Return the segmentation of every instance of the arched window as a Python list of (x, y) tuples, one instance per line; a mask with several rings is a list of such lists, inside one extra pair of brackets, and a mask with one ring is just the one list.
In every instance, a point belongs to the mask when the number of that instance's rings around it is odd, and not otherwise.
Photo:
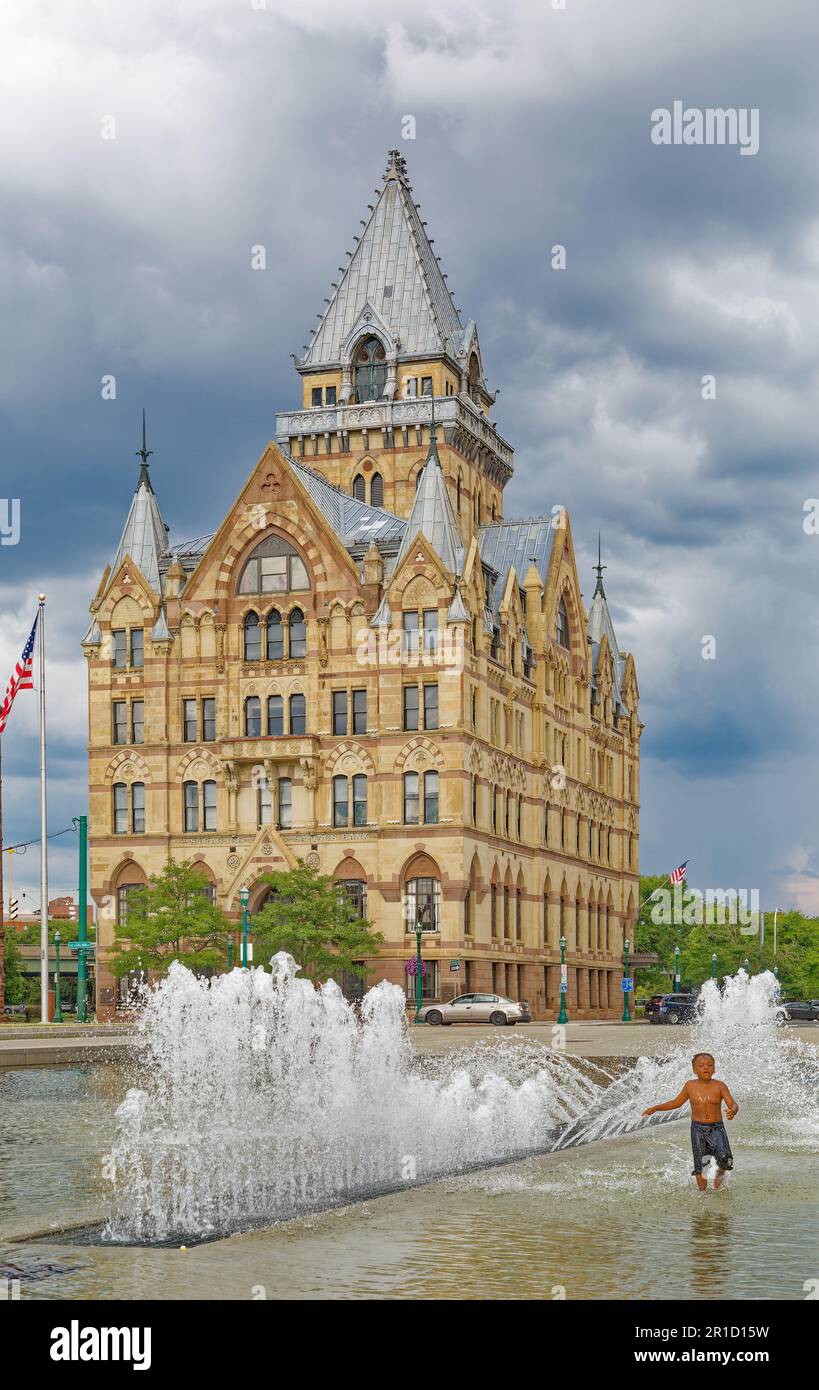
[(272, 820), (272, 797), (270, 784), (266, 776), (258, 787), (257, 796), (257, 825), (261, 827), (270, 824)]
[(490, 886), (490, 926), (492, 938), (497, 938), (497, 884), (493, 882)]
[(571, 648), (568, 614), (565, 601), (561, 598), (558, 610), (557, 623), (556, 639), (559, 645), (568, 650)]
[(252, 612), (247, 614), (244, 620), (244, 661), (261, 661), (261, 633), (258, 615)]
[(300, 658), (306, 656), (306, 626), (303, 611), (297, 608), (291, 611), (288, 622), (289, 628), (289, 658)]
[(474, 352), (470, 357), (468, 369), (468, 393), (471, 399), (478, 404), (479, 400), (479, 365), (477, 356)]
[(424, 469), (423, 466), (419, 468), (415, 478), (415, 487), (416, 493), (420, 486), (421, 481), (423, 474)]
[(355, 399), (357, 403), (379, 400), (383, 394), (387, 376), (386, 354), (383, 345), (376, 337), (370, 336), (362, 342), (355, 354), (354, 363)]
[(456, 483), (456, 503), (457, 513), (460, 514), (461, 510), (462, 478), (459, 473)]
[(290, 726), (289, 731), (291, 735), (304, 735), (306, 731), (306, 696), (302, 694), (291, 694), (289, 704)]
[(409, 824), (419, 824), (419, 774), (415, 772), (405, 772), (403, 779), (404, 809), (404, 823)]
[(366, 914), (367, 884), (366, 880), (354, 879), (338, 880), (339, 899), (348, 909), (350, 917), (354, 920), (364, 918)]
[(516, 893), (515, 936), (517, 941), (522, 940), (522, 924), (523, 902), (523, 893), (521, 888), (517, 888)]
[(510, 939), (510, 888), (508, 884), (503, 887), (503, 935), (505, 940)]
[(202, 783), (203, 805), (203, 831), (215, 831), (217, 827), (217, 794), (216, 781), (208, 780)]
[(262, 594), (309, 590), (310, 586), (308, 574), (305, 565), (295, 548), (281, 536), (269, 535), (256, 546), (241, 572), (238, 587), (238, 594)]
[(267, 660), (281, 660), (284, 655), (284, 644), (281, 614), (277, 609), (273, 609), (267, 614), (266, 626)]
[(132, 804), (131, 809), (131, 826), (133, 834), (140, 834), (145, 832), (145, 788), (143, 782), (136, 782), (132, 784), (131, 791)]
[(261, 723), (261, 706), (260, 697), (256, 696), (246, 697), (245, 705), (244, 733), (246, 737), (260, 737), (262, 732)]
[(415, 932), (419, 920), (423, 931), (436, 931), (440, 929), (440, 903), (441, 895), (440, 880), (430, 877), (419, 877), (406, 881), (406, 918), (407, 930)]
[(199, 799), (198, 784), (194, 781), (186, 781), (183, 788), (184, 802), (184, 827), (186, 832), (197, 831), (199, 827), (198, 816)]
[(353, 809), (353, 825), (358, 826), (367, 825), (367, 777), (362, 774), (355, 774), (352, 779)]
[(115, 834), (126, 834), (128, 830), (128, 798), (127, 785), (123, 783), (116, 783), (113, 787), (113, 829)]
[(370, 506), (382, 508), (384, 504), (384, 487), (383, 478), (379, 473), (375, 473), (371, 479), (370, 490)]
[(424, 775), (424, 823), (429, 824), (438, 824), (439, 792), (439, 775), (437, 771), (427, 771)]
[(349, 798), (348, 779), (344, 776), (334, 776), (333, 781), (333, 827), (347, 826), (349, 822)]
[(365, 480), (363, 474), (358, 473), (353, 480), (352, 495), (357, 501), (365, 502), (366, 498), (365, 487)]

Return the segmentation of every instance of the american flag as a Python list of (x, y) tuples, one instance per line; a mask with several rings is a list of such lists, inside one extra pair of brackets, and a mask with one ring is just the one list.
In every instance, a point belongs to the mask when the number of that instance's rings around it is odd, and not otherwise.
[(674, 870), (670, 876), (670, 880), (671, 884), (677, 884), (682, 882), (685, 876), (685, 871), (688, 861), (685, 861), (684, 863)]
[(33, 689), (32, 663), (37, 617), (35, 617), (34, 623), (20, 658), (16, 665), (6, 689), (5, 696), (0, 707), (0, 735), (4, 730), (17, 692), (22, 689)]

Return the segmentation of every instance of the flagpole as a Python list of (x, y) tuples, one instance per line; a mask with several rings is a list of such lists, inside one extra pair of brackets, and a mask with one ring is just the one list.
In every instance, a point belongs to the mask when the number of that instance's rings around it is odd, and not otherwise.
[(40, 803), (41, 825), (40, 868), (40, 887), (41, 903), (40, 907), (41, 981), (41, 1023), (48, 1022), (48, 912), (46, 759), (45, 702), (45, 664), (44, 615), (45, 595), (40, 593), (38, 597), (39, 605), (38, 614), (39, 674), (40, 696)]
[(2, 799), (2, 738), (0, 735), (0, 1009), (4, 1007), (5, 999), (5, 941), (4, 908), (3, 857)]

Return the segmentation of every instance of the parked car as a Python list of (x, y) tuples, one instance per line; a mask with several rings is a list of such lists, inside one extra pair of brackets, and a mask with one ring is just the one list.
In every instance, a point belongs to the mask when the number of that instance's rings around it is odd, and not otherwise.
[(663, 994), (654, 994), (646, 999), (644, 1006), (644, 1016), (650, 1019), (659, 1009), (660, 1005), (667, 996)]
[(663, 996), (655, 1013), (650, 1016), (651, 1024), (667, 1024), (674, 1025), (693, 1021), (696, 1016), (696, 995), (679, 993)]
[(520, 1022), (531, 1022), (531, 1012), (527, 1001), (516, 1002), (506, 997), (495, 994), (470, 993), (461, 995), (446, 1003), (432, 1003), (421, 1008), (418, 1019), (431, 1025), (450, 1025), (456, 1023), (491, 1023), (498, 1026), (513, 1026)]
[(786, 1021), (819, 1021), (819, 1001), (812, 1000), (808, 1001), (789, 1000), (784, 1002), (779, 1006), (784, 1012)]

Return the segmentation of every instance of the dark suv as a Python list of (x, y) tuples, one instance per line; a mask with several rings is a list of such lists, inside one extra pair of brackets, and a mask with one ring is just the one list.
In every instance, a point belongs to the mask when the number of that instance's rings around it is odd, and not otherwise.
[(696, 996), (688, 993), (677, 993), (663, 996), (656, 1009), (650, 1016), (651, 1024), (665, 1024), (673, 1025), (695, 1021), (696, 1013)]

